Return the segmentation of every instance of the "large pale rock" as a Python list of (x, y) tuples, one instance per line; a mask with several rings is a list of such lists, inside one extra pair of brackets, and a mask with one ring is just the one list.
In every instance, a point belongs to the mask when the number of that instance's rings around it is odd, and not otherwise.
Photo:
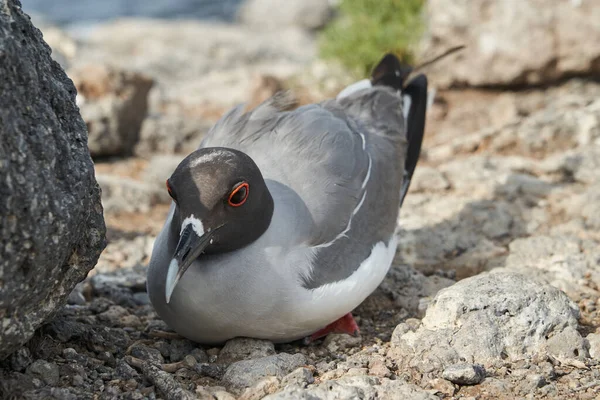
[(469, 278), (439, 292), (428, 309), (420, 327), (413, 331), (407, 324), (399, 324), (392, 337), (393, 351), (391, 355), (406, 366), (417, 369), (424, 373), (433, 372), (438, 373), (450, 365), (462, 362), (488, 364), (504, 359), (513, 360), (547, 354), (563, 359), (582, 359), (588, 356), (587, 344), (577, 331), (578, 308), (563, 292), (551, 286), (539, 283), (516, 273), (494, 272)]
[(274, 344), (268, 340), (264, 340), (248, 338), (235, 338), (230, 340), (229, 340), (221, 350), (218, 357), (220, 363), (226, 364), (243, 360), (248, 360), (260, 358), (273, 355), (275, 354)]
[[(464, 162), (456, 155), (479, 153), (474, 156), (493, 152), (495, 157), (509, 154), (514, 161), (517, 155), (522, 157), (520, 165), (514, 165), (513, 171), (534, 170), (541, 168), (558, 172), (565, 167), (560, 165), (560, 160), (567, 161), (573, 158), (564, 150), (577, 148), (586, 149), (598, 147), (600, 142), (600, 84), (573, 79), (562, 85), (539, 91), (519, 92), (519, 100), (515, 102), (515, 111), (523, 115), (521, 118), (503, 119), (507, 123), (492, 123), (490, 118), (482, 118), (481, 124), (468, 125), (460, 121), (464, 120), (470, 121), (482, 112), (469, 103), (460, 105), (456, 100), (449, 108), (452, 119), (437, 129), (433, 140), (440, 144), (426, 147), (427, 159), (437, 163), (449, 161), (454, 164)], [(497, 103), (483, 96), (479, 101), (487, 107), (489, 113), (496, 113)], [(537, 165), (533, 157), (539, 159), (553, 153), (561, 154), (562, 158), (545, 161), (542, 165)], [(572, 160), (571, 165), (566, 166), (570, 171), (576, 166), (578, 160)], [(478, 173), (477, 169), (463, 172), (470, 176)], [(451, 182), (453, 186), (457, 183)]]
[(427, 33), (422, 41), (421, 58), (440, 53), (455, 45), (463, 44), (468, 47), (453, 59), (451, 66), (446, 62), (439, 63), (428, 72), (430, 79), (441, 85), (464, 84), (479, 86), (529, 84), (545, 83), (576, 74), (591, 76), (600, 74), (600, 23), (600, 8), (595, 0), (526, 0), (517, 2), (490, 0), (428, 0), (426, 4)]
[(265, 377), (274, 376), (280, 379), (292, 371), (301, 366), (306, 364), (307, 361), (303, 354), (298, 353), (293, 355), (286, 353), (280, 353), (278, 354), (266, 356), (261, 358), (237, 361), (228, 367), (223, 377), (223, 382), (233, 388), (239, 389), (249, 387)]
[(70, 292), (95, 264), (105, 245), (105, 232), (99, 188), (94, 177), (94, 169), (87, 146), (87, 130), (75, 103), (76, 88), (57, 63), (51, 59), (49, 47), (43, 42), (41, 34), (22, 11), (19, 0), (1, 0), (0, 5), (0, 58), (0, 122), (0, 359), (6, 356), (31, 337), (36, 329), (56, 310), (65, 303)]
[(99, 64), (94, 65), (90, 64), (71, 69), (70, 73), (78, 90), (78, 103), (89, 132), (88, 146), (92, 155), (97, 156), (127, 155), (131, 153), (138, 140), (142, 123), (146, 115), (148, 104), (148, 95), (153, 83), (152, 79), (142, 74), (119, 69)]
[(281, 79), (286, 79), (305, 69), (316, 57), (316, 46), (314, 37), (302, 29), (295, 27), (282, 28), (276, 35), (269, 31), (256, 31), (243, 25), (193, 21), (167, 21), (136, 18), (126, 19), (100, 25), (92, 30), (77, 54), (77, 59), (89, 63), (104, 63), (148, 75), (158, 83), (150, 94), (150, 108), (152, 112), (161, 113), (165, 104), (173, 104), (193, 115), (209, 103), (214, 106), (220, 105), (226, 108), (247, 100), (257, 74), (271, 75)]

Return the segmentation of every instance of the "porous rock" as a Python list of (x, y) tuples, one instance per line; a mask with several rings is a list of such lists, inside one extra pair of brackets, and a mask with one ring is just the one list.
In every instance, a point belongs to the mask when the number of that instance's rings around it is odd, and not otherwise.
[(587, 336), (586, 339), (588, 341), (589, 347), (590, 356), (596, 360), (600, 360), (600, 333), (592, 333)]
[(254, 385), (244, 390), (238, 400), (258, 400), (263, 399), (267, 395), (276, 392), (280, 384), (279, 379), (273, 376), (269, 376), (260, 380)]
[(303, 388), (296, 386), (290, 386), (279, 392), (265, 397), (265, 400), (297, 400), (295, 399), (318, 400), (351, 399), (374, 399), (378, 398), (382, 399), (399, 400), (405, 399), (426, 400), (434, 400), (438, 398), (414, 385), (397, 380), (379, 379), (371, 376), (361, 375), (355, 376), (346, 376), (339, 379), (329, 380), (307, 388)]
[(30, 350), (26, 347), (22, 347), (13, 353), (12, 353), (9, 359), (10, 365), (14, 370), (20, 372), (29, 366), (32, 362), (32, 358)]
[(564, 77), (575, 75), (597, 76), (600, 72), (600, 67), (597, 60), (600, 55), (600, 26), (596, 21), (600, 20), (600, 9), (594, 1), (563, 1), (527, 0), (519, 2), (486, 0), (479, 1), (461, 0), (428, 0), (426, 4), (426, 31), (421, 44), (421, 55), (423, 59), (442, 52), (453, 46), (466, 44), (466, 49), (452, 59), (452, 69), (445, 63), (439, 63), (428, 70), (429, 77), (444, 86), (455, 84), (465, 84), (477, 86), (531, 84), (548, 83)]
[(270, 341), (250, 338), (235, 338), (226, 342), (225, 346), (219, 351), (218, 360), (221, 363), (230, 363), (243, 360), (255, 359), (273, 355), (275, 354), (274, 344)]
[(480, 383), (485, 377), (485, 369), (481, 365), (473, 364), (460, 363), (458, 364), (451, 365), (445, 368), (442, 374), (443, 378), (454, 383), (462, 385), (472, 385)]
[(32, 25), (28, 16), (23, 13), (19, 0), (2, 0), (0, 4), (0, 45), (2, 61), (0, 65), (0, 125), (0, 242), (0, 359), (5, 357), (32, 336), (34, 331), (56, 310), (65, 303), (74, 286), (83, 279), (96, 262), (105, 244), (105, 231), (99, 189), (94, 177), (94, 170), (87, 146), (87, 130), (75, 103), (76, 88), (58, 64), (50, 58), (50, 49), (42, 39), (41, 33)]
[(256, 359), (238, 361), (230, 365), (227, 369), (223, 378), (223, 382), (232, 387), (240, 389), (251, 386), (262, 378), (269, 376), (274, 376), (280, 379), (295, 369), (306, 364), (306, 358), (301, 354), (296, 354), (292, 355), (285, 353), (278, 354)]
[(41, 379), (45, 383), (49, 385), (55, 385), (58, 383), (60, 375), (59, 374), (59, 369), (57, 365), (53, 363), (48, 362), (44, 360), (35, 360), (27, 369), (28, 373)]
[(584, 359), (588, 354), (584, 340), (577, 332), (578, 308), (563, 292), (549, 285), (539, 283), (516, 273), (492, 272), (465, 279), (448, 288), (441, 290), (430, 305), (420, 326), (415, 331), (405, 324), (400, 324), (392, 336), (392, 357), (403, 363), (424, 373), (439, 372), (450, 365), (462, 362), (484, 364), (504, 359), (516, 359), (549, 353), (558, 357), (577, 359)]
[(282, 387), (289, 386), (293, 385), (303, 387), (314, 382), (313, 372), (308, 368), (304, 367), (300, 367), (290, 373), (283, 378), (281, 382)]

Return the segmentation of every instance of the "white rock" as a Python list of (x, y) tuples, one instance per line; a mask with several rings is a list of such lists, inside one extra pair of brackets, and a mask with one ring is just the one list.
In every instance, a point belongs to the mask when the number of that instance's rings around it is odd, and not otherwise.
[(86, 64), (73, 68), (68, 71), (78, 91), (79, 105), (81, 114), (88, 128), (88, 146), (92, 156), (130, 155), (138, 141), (140, 129), (148, 108), (148, 94), (154, 83), (152, 79), (145, 75), (101, 64)]
[(100, 62), (144, 73), (156, 80), (158, 84), (151, 94), (150, 110), (160, 112), (165, 104), (175, 104), (187, 110), (201, 109), (207, 105), (229, 107), (246, 100), (257, 74), (269, 74), (281, 79), (286, 79), (305, 69), (316, 57), (316, 44), (313, 36), (301, 29), (293, 27), (282, 28), (275, 36), (272, 32), (261, 32), (241, 25), (194, 21), (168, 21), (136, 18), (124, 19), (100, 25), (93, 29), (78, 53), (77, 59), (89, 62)]
[(590, 356), (596, 360), (600, 360), (600, 333), (593, 333), (587, 335), (586, 340), (588, 341), (589, 347)]
[(396, 329), (400, 331), (392, 336), (392, 355), (399, 362), (424, 372), (439, 371), (450, 365), (461, 362), (485, 364), (496, 360), (507, 359), (513, 360), (548, 352), (559, 357), (582, 359), (588, 355), (585, 342), (577, 332), (578, 308), (565, 294), (554, 287), (536, 282), (516, 273), (497, 272), (483, 274), (463, 280), (454, 285), (439, 292), (429, 307), (420, 327), (414, 331), (399, 325)]
[(477, 364), (472, 364), (460, 363), (451, 365), (445, 368), (442, 374), (443, 378), (456, 384), (465, 385), (472, 385), (480, 383), (486, 377), (486, 372), (484, 368)]
[(466, 45), (466, 49), (450, 61), (431, 66), (430, 78), (445, 86), (454, 83), (466, 83), (472, 85), (501, 85), (550, 82), (562, 77), (574, 74), (592, 74), (595, 68), (594, 64), (600, 55), (600, 10), (595, 0), (567, 1), (525, 0), (517, 3), (510, 1), (430, 0), (426, 3), (427, 32), (421, 44), (421, 58), (425, 59), (430, 55), (439, 54), (451, 47), (460, 44)]

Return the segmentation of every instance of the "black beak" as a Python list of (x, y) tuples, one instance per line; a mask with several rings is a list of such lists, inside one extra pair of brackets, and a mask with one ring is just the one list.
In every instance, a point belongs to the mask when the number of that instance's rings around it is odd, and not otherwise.
[(178, 282), (189, 267), (200, 255), (212, 241), (214, 234), (220, 227), (206, 232), (200, 236), (196, 233), (192, 224), (186, 226), (181, 234), (174, 256), (169, 266), (166, 282), (165, 292), (167, 305), (169, 303), (173, 292)]

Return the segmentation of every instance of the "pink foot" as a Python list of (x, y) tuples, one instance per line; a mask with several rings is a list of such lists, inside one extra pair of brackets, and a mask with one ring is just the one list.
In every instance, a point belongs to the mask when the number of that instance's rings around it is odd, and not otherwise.
[(310, 336), (305, 338), (304, 342), (308, 344), (318, 339), (326, 336), (331, 333), (345, 333), (354, 336), (358, 336), (359, 332), (358, 326), (351, 313), (347, 313), (347, 314), (323, 328), (314, 333)]

